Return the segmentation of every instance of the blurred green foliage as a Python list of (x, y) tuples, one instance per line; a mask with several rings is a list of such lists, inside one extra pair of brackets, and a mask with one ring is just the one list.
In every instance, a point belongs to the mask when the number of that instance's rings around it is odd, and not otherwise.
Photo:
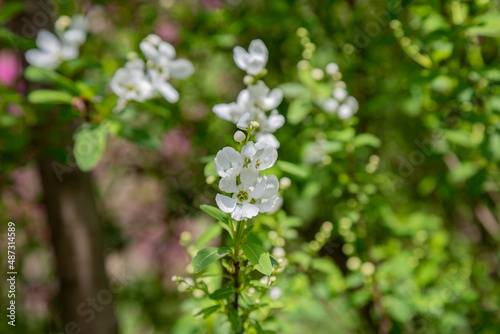
[[(287, 99), (279, 108), (288, 121), (276, 134), (281, 143), (278, 163), (271, 173), (292, 179), (291, 186), (284, 191), (284, 207), (275, 215), (258, 218), (261, 236), (267, 250), (282, 246), (286, 251), (286, 265), (277, 282), (283, 294), (277, 301), (264, 296), (269, 304), (257, 313), (264, 329), (284, 333), (496, 333), (500, 327), (499, 242), (500, 192), (500, 110), (499, 3), (486, 0), (460, 1), (302, 1), (286, 0), (264, 1), (165, 1), (158, 2), (122, 1), (92, 3), (103, 27), (99, 32), (90, 34), (79, 59), (67, 62), (55, 73), (27, 67), (23, 79), (31, 91), (36, 86), (53, 92), (34, 90), (26, 99), (19, 89), (0, 85), (0, 144), (2, 185), (8, 184), (7, 174), (40, 154), (49, 154), (67, 165), (68, 152), (63, 139), (74, 134), (60, 133), (66, 124), (75, 123), (77, 140), (103, 126), (110, 133), (152, 150), (158, 148), (165, 132), (174, 127), (190, 133), (190, 143), (206, 156), (214, 155), (221, 147), (232, 144), (233, 126), (211, 114), (213, 104), (234, 100), (241, 87), (241, 74), (232, 63), (232, 48), (260, 37), (269, 47), (268, 86), (281, 86)], [(137, 333), (147, 327), (151, 333), (231, 333), (225, 317), (192, 317), (203, 308), (213, 304), (204, 299), (188, 298), (164, 287), (161, 272), (135, 277), (115, 299), (122, 333)], [(193, 61), (196, 71), (190, 79), (176, 83), (182, 99), (174, 106), (162, 100), (131, 104), (120, 114), (111, 113), (116, 100), (107, 85), (116, 69), (123, 65), (129, 52), (138, 52), (138, 44), (145, 35), (162, 29), (180, 55)], [(353, 118), (342, 120), (321, 110), (318, 102), (332, 91), (332, 81), (315, 79), (311, 72), (332, 62), (338, 63), (349, 93), (358, 99), (361, 108)], [(185, 166), (195, 174), (183, 191), (165, 204), (169, 217), (201, 215), (195, 204), (207, 199), (199, 194), (215, 171), (198, 154)], [(0, 46), (20, 52), (33, 47), (33, 39), (15, 35), (5, 27), (0, 29)], [(17, 320), (24, 333), (44, 333), (58, 328), (50, 318), (31, 321), (26, 313)], [(1, 5), (0, 23), (7, 23), (21, 7), (15, 2)], [(117, 250), (129, 242), (114, 227), (105, 232)], [(91, 8), (79, 2), (60, 7), (60, 15)], [(75, 96), (92, 102), (84, 115), (73, 104)], [(161, 179), (163, 170), (154, 165), (149, 172)], [(94, 158), (105, 154), (105, 139)], [(1, 217), (8, 217), (8, 208), (0, 204)], [(215, 187), (208, 187), (210, 202), (215, 196)], [(21, 117), (8, 111), (14, 108), (21, 110)], [(217, 288), (221, 281), (214, 279), (210, 288)], [(219, 274), (222, 268), (215, 266), (209, 270)]]

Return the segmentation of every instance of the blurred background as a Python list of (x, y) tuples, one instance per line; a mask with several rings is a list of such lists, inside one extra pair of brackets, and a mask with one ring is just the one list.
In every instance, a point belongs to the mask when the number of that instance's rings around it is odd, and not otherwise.
[[(286, 264), (266, 315), (268, 329), (281, 333), (500, 333), (500, 259), (499, 255), (500, 180), (500, 14), (498, 2), (486, 0), (398, 1), (255, 0), (67, 1), (0, 1), (0, 167), (1, 273), (7, 273), (7, 222), (16, 222), (17, 312), (15, 329), (2, 317), (0, 333), (79, 333), (72, 321), (85, 333), (178, 333), (231, 333), (224, 317), (194, 318), (205, 301), (197, 296), (189, 297), (171, 279), (174, 275), (194, 278), (187, 249), (215, 221), (198, 209), (201, 204), (213, 204), (217, 189), (212, 161), (219, 148), (233, 144), (234, 125), (217, 118), (211, 111), (213, 104), (233, 102), (243, 86), (243, 72), (232, 63), (232, 48), (238, 44), (246, 48), (252, 39), (262, 39), (269, 49), (267, 86), (283, 88), (285, 99), (278, 109), (288, 121), (275, 135), (281, 143), (278, 166), (271, 171), (286, 180), (283, 207), (277, 213), (259, 218), (273, 254), (284, 258)], [(176, 47), (179, 57), (192, 60), (196, 74), (174, 84), (182, 96), (176, 105), (159, 99), (148, 104), (135, 103), (117, 116), (102, 106), (91, 119), (73, 105), (36, 104), (26, 98), (30, 91), (55, 85), (26, 78), (24, 52), (34, 47), (37, 30), (51, 29), (59, 16), (86, 14), (90, 31), (79, 58), (64, 63), (57, 73), (92, 90), (93, 96), (113, 96), (108, 84), (115, 71), (135, 52), (142, 38), (153, 32)], [(80, 124), (114, 118), (123, 128), (117, 135), (109, 136), (103, 158), (91, 173), (80, 172), (72, 156), (73, 132)], [(343, 120), (322, 110), (322, 102), (341, 79), (360, 104), (355, 116)], [(6, 279), (2, 278), (1, 308), (8, 304)], [(330, 74), (324, 70), (328, 63), (337, 63), (341, 72)], [(216, 237), (214, 245), (226, 242)]]

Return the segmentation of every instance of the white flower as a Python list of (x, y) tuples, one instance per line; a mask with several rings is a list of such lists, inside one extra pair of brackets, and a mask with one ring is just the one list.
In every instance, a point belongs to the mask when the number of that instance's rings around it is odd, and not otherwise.
[(149, 74), (152, 82), (155, 87), (167, 101), (174, 103), (178, 101), (179, 95), (177, 91), (168, 81), (170, 78), (183, 79), (188, 77), (194, 72), (194, 68), (191, 62), (185, 59), (175, 59), (176, 55), (174, 47), (170, 44), (161, 40), (160, 36), (154, 35), (148, 35), (140, 44), (140, 48), (148, 60), (147, 65)]
[(338, 110), (338, 117), (341, 119), (347, 119), (353, 116), (357, 111), (359, 106), (357, 101), (354, 97), (350, 96), (346, 99), (345, 103), (340, 106)]
[(246, 138), (246, 136), (244, 132), (237, 130), (233, 136), (233, 138), (236, 142), (240, 143), (243, 142)]
[(234, 48), (233, 53), (234, 51), (233, 58), (237, 66), (251, 75), (256, 75), (260, 73), (265, 67), (267, 63), (268, 57), (268, 52), (267, 48), (263, 42), (259, 39), (260, 40), (254, 40), (250, 43), (249, 48), (247, 53), (243, 48), (238, 46)]
[(245, 158), (238, 152), (234, 148), (230, 147), (225, 147), (217, 153), (216, 157), (214, 161), (214, 166), (217, 174), (223, 178), (234, 175), (234, 176), (238, 175), (243, 167), (245, 162)]
[(62, 43), (58, 37), (49, 31), (43, 29), (39, 31), (36, 40), (37, 49), (32, 49), (27, 51), (25, 56), (28, 63), (32, 65), (49, 69), (56, 69), (63, 61), (77, 58), (79, 54), (78, 46)]
[(113, 91), (118, 95), (120, 99), (127, 101), (132, 100), (142, 102), (152, 97), (154, 93), (154, 88), (147, 78), (144, 71), (145, 65), (141, 59), (133, 59), (135, 60), (128, 61), (123, 68), (118, 69), (111, 80), (110, 85)]
[(330, 75), (332, 75), (338, 72), (339, 72), (339, 66), (335, 63), (329, 63), (326, 67), (326, 72)]
[(277, 159), (278, 154), (275, 148), (266, 142), (258, 142), (255, 144), (252, 142), (248, 142), (242, 149), (241, 155), (249, 160), (248, 168), (253, 169), (257, 171), (261, 171), (269, 168), (273, 166)]
[(333, 113), (337, 111), (339, 104), (339, 103), (336, 99), (332, 98), (329, 98), (324, 102), (323, 107), (324, 110), (329, 113)]
[[(59, 29), (58, 34), (59, 33), (63, 42), (69, 45), (81, 46), (85, 41), (87, 36), (88, 28), (88, 23), (86, 17), (83, 15), (79, 14), (74, 16), (70, 19), (66, 17), (66, 22), (67, 20), (70, 26), (65, 29)], [(57, 21), (56, 23), (56, 30), (59, 25)], [(65, 18), (65, 17), (60, 17), (58, 21)]]
[(258, 172), (250, 168), (243, 168), (239, 175), (239, 184), (236, 175), (229, 176), (221, 179), (219, 186), (222, 191), (232, 194), (231, 197), (219, 194), (216, 197), (216, 201), (220, 209), (226, 213), (230, 213), (232, 218), (238, 221), (255, 217), (259, 212), (262, 213), (269, 211), (274, 205), (276, 201), (266, 201), (274, 196), (278, 192), (279, 182), (275, 175), (265, 175), (260, 178)]
[(334, 98), (338, 100), (339, 101), (343, 101), (348, 95), (347, 91), (343, 88), (338, 87), (333, 90), (333, 94)]
[(277, 287), (272, 287), (274, 288), (271, 288), (269, 293), (272, 300), (276, 300), (280, 298), (282, 295), (283, 294), (281, 289)]
[(251, 85), (247, 87), (248, 93), (248, 97), (246, 102), (264, 111), (269, 111), (274, 109), (282, 102), (283, 98), (283, 92), (278, 88), (271, 90), (266, 85), (261, 79), (255, 85)]

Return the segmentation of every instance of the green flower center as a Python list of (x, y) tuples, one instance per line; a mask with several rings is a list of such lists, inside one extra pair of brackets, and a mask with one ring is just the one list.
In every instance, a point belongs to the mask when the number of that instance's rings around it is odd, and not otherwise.
[(240, 202), (244, 202), (248, 200), (249, 198), (249, 196), (247, 192), (242, 190), (242, 191), (239, 192), (236, 197), (237, 197), (237, 198)]

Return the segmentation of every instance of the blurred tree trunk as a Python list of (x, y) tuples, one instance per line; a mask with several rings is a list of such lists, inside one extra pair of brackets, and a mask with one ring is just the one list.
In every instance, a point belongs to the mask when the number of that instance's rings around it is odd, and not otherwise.
[[(103, 242), (102, 228), (95, 205), (89, 173), (83, 173), (75, 167), (62, 178), (54, 170), (52, 161), (41, 157), (37, 162), (42, 182), (47, 219), (51, 230), (51, 239), (55, 255), (58, 275), (60, 281), (59, 302), (61, 309), (63, 325), (62, 332), (66, 334), (118, 334), (118, 327), (113, 308), (113, 289), (110, 289), (104, 265)], [(57, 3), (49, 0), (26, 0), (24, 4), (25, 11), (9, 22), (9, 28), (24, 38), (35, 39), (37, 33), (42, 27), (52, 31), (54, 21), (58, 17)], [(42, 152), (52, 144), (47, 144), (46, 130), (57, 131), (58, 142), (53, 144), (61, 149), (71, 144), (71, 131), (75, 124), (68, 124), (68, 128), (56, 126), (50, 127), (50, 116), (48, 124), (39, 125), (32, 145), (38, 146), (38, 152)], [(13, 38), (11, 48), (20, 52), (20, 42)], [(34, 87), (27, 83), (26, 94)]]
[(94, 201), (90, 178), (88, 173), (83, 173), (76, 168), (73, 172), (65, 174), (62, 179), (58, 179), (53, 167), (53, 161), (46, 159), (39, 159), (38, 164), (44, 191), (44, 202), (52, 236), (52, 242), (56, 257), (58, 275), (60, 279), (60, 297), (62, 309), (62, 316), (66, 333), (98, 334), (108, 334), (119, 333), (113, 309), (112, 302), (109, 298), (112, 294), (109, 288), (104, 266), (102, 231)]

